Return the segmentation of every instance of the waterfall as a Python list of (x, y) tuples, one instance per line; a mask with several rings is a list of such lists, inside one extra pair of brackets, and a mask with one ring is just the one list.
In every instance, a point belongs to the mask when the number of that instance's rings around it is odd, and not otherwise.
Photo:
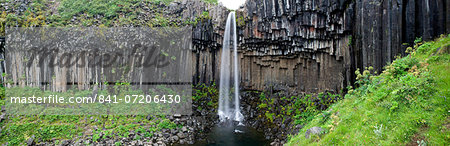
[[(218, 114), (221, 121), (232, 119), (240, 122), (243, 120), (243, 116), (240, 111), (240, 107), (239, 85), (238, 58), (237, 47), (237, 38), (236, 27), (235, 12), (230, 12), (227, 19), (224, 37), (223, 40), (223, 44), (221, 60), (220, 76), (219, 95), (219, 107)], [(234, 97), (231, 96), (230, 91), (230, 82), (232, 77), (233, 77), (234, 82), (233, 86), (234, 90)], [(232, 63), (230, 58), (231, 54), (231, 51), (233, 51), (233, 56), (234, 58)], [(231, 72), (234, 72), (234, 76), (231, 77)], [(233, 99), (235, 103), (230, 103)], [(232, 49), (229, 47), (232, 45)]]

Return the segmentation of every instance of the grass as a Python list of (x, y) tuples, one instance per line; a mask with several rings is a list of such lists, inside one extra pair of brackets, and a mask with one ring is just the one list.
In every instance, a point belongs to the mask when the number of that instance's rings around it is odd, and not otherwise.
[[(327, 109), (328, 116), (323, 116), (323, 114), (318, 114), (309, 122), (305, 126), (298, 135), (290, 136), (288, 145), (403, 145), (408, 144), (449, 145), (450, 137), (450, 99), (448, 99), (450, 92), (450, 68), (449, 64), (450, 60), (449, 48), (450, 42), (450, 36), (443, 35), (434, 41), (422, 43), (420, 38), (416, 41), (416, 45), (407, 49), (408, 56), (402, 58), (398, 58), (392, 63), (386, 66), (384, 71), (378, 75), (374, 75), (372, 68), (368, 68), (363, 73), (357, 72), (357, 88), (349, 90), (344, 99), (334, 104)], [(323, 134), (314, 136), (309, 139), (305, 139), (305, 133), (307, 129), (318, 126), (324, 129)]]
[[(0, 143), (4, 145), (7, 141), (9, 145), (19, 145), (26, 144), (26, 140), (34, 135), (36, 139), (42, 139), (43, 141), (62, 140), (86, 137), (93, 137), (94, 142), (108, 137), (111, 138), (117, 138), (128, 137), (130, 131), (134, 131), (140, 133), (146, 137), (152, 137), (154, 132), (164, 129), (174, 129), (182, 126), (174, 123), (163, 117), (148, 119), (144, 116), (108, 116), (104, 115), (94, 116), (52, 115), (38, 116), (14, 116), (0, 124), (5, 127), (0, 134)], [(102, 137), (100, 137), (100, 133), (104, 133)], [(97, 126), (97, 130), (93, 128)]]
[[(320, 113), (328, 107), (333, 103), (341, 99), (340, 95), (328, 93), (319, 93), (315, 95), (309, 94), (300, 95), (298, 96), (282, 97), (278, 99), (266, 97), (265, 93), (261, 92), (259, 96), (258, 109), (262, 115), (258, 116), (268, 120), (273, 126), (277, 126), (277, 123), (273, 123), (277, 118), (284, 122), (287, 117), (289, 117), (294, 120), (294, 124), (297, 125), (301, 124), (302, 125), (312, 120), (314, 116)], [(278, 107), (274, 105), (275, 100), (280, 103)]]
[[(34, 136), (35, 140), (40, 139), (44, 142), (51, 142), (66, 140), (80, 139), (84, 137), (92, 137), (94, 143), (103, 139), (108, 138), (119, 139), (117, 138), (129, 137), (129, 132), (133, 131), (139, 133), (144, 137), (152, 137), (154, 132), (163, 130), (164, 129), (175, 129), (183, 127), (169, 120), (164, 116), (155, 116), (149, 117), (142, 115), (131, 116), (119, 115), (11, 115), (6, 117), (0, 124), (3, 128), (0, 133), (0, 144), (19, 145), (26, 144), (27, 140)], [(92, 91), (74, 91), (70, 90), (63, 93), (58, 93), (47, 91), (42, 91), (38, 88), (27, 87), (23, 88), (12, 88), (7, 90), (8, 96), (13, 92), (27, 97), (32, 95), (41, 96), (45, 96), (48, 94), (52, 94), (60, 96), (73, 97), (83, 96), (87, 94), (92, 94)], [(118, 96), (122, 96), (123, 93), (136, 92), (128, 90), (127, 86), (113, 86), (114, 90), (118, 92)], [(0, 106), (5, 106), (5, 94), (2, 93), (2, 98)], [(167, 91), (168, 94), (174, 91)], [(156, 89), (161, 89), (163, 87), (159, 87)], [(141, 138), (139, 135), (137, 138)]]

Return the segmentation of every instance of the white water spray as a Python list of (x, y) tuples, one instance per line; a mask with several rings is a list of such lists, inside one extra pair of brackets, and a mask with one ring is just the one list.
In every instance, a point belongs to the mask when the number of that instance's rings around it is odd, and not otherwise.
[[(227, 19), (224, 37), (223, 40), (223, 44), (221, 60), (220, 76), (219, 103), (219, 107), (218, 114), (221, 121), (224, 121), (228, 119), (232, 119), (240, 122), (243, 120), (243, 116), (240, 111), (240, 107), (239, 102), (240, 102), (239, 91), (239, 74), (238, 67), (237, 38), (236, 27), (235, 12), (230, 12)], [(234, 71), (234, 87), (233, 85), (234, 91), (234, 98), (230, 94), (230, 88), (231, 72)], [(233, 63), (233, 69), (231, 66), (231, 61), (230, 57), (231, 55), (231, 51), (233, 51), (234, 60)], [(233, 106), (229, 101), (234, 100)], [(233, 50), (230, 47), (232, 44)]]

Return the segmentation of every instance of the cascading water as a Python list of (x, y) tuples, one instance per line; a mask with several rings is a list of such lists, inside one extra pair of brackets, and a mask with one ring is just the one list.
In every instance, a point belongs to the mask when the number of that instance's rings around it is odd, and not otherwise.
[[(232, 119), (240, 122), (243, 120), (243, 116), (240, 111), (240, 107), (239, 102), (240, 102), (239, 91), (239, 81), (237, 44), (236, 22), (235, 17), (235, 12), (230, 12), (227, 19), (224, 37), (223, 40), (223, 44), (221, 60), (220, 76), (219, 103), (219, 107), (218, 114), (221, 121), (224, 121), (228, 119)], [(234, 79), (234, 97), (231, 96), (230, 91), (231, 72), (234, 72), (233, 81)], [(231, 54), (231, 51), (233, 51), (234, 58), (232, 63), (230, 58)], [(234, 99), (234, 103), (229, 103)], [(230, 46), (234, 47), (231, 50)]]
[[(197, 145), (234, 145), (238, 146), (257, 145), (269, 145), (268, 141), (264, 138), (264, 134), (251, 127), (245, 126), (243, 123), (244, 117), (241, 113), (240, 109), (239, 78), (237, 43), (235, 12), (231, 12), (228, 16), (223, 39), (223, 45), (221, 57), (219, 93), (219, 105), (218, 114), (221, 122), (211, 129), (213, 130), (208, 134), (208, 138), (213, 142), (199, 143)], [(236, 126), (234, 121), (239, 122)]]

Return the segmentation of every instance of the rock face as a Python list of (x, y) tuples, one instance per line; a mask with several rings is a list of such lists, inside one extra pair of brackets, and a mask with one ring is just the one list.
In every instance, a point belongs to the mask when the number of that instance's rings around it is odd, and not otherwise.
[[(244, 6), (237, 10), (237, 21), (239, 37), (240, 77), (242, 89), (253, 90), (289, 90), (299, 92), (339, 91), (354, 82), (354, 71), (358, 68), (372, 66), (379, 72), (385, 64), (392, 61), (395, 56), (403, 54), (406, 47), (413, 44), (416, 37), (423, 37), (424, 40), (428, 40), (441, 34), (450, 32), (449, 2), (445, 0), (307, 0), (247, 0)], [(194, 84), (204, 83), (209, 84), (219, 80), (220, 52), (225, 22), (229, 11), (222, 6), (210, 4), (194, 0), (182, 0), (166, 5), (159, 5), (158, 8), (163, 9), (164, 16), (178, 25), (182, 25), (184, 20), (197, 21), (192, 27), (193, 33), (192, 59)], [(2, 10), (20, 15), (23, 12), (3, 6)], [(137, 25), (152, 20), (150, 15), (144, 15)], [(145, 10), (152, 13), (145, 5), (139, 5)], [(21, 5), (25, 6), (30, 5), (30, 1)]]
[(386, 63), (391, 62), (395, 56), (404, 54), (405, 48), (413, 44), (416, 37), (423, 37), (424, 40), (428, 40), (441, 34), (449, 32), (449, 26), (448, 8), (450, 4), (444, 0), (388, 0), (382, 1), (374, 0), (248, 0), (242, 8), (238, 11), (239, 39), (241, 70), (241, 84), (246, 89), (255, 89), (259, 90), (281, 85), (300, 92), (337, 91), (351, 84), (354, 80), (354, 71), (358, 68), (362, 69), (371, 65), (379, 72)]
[[(416, 37), (421, 37), (425, 40), (429, 40), (441, 34), (449, 33), (449, 3), (444, 0), (387, 0), (383, 1), (373, 0), (249, 0), (237, 12), (237, 21), (239, 37), (240, 77), (242, 88), (249, 90), (271, 90), (288, 89), (300, 92), (311, 92), (332, 91), (336, 92), (353, 83), (355, 78), (354, 70), (372, 66), (379, 72), (386, 63), (393, 61), (395, 56), (404, 55), (405, 48), (412, 45)], [(206, 21), (194, 27), (194, 76), (194, 83), (204, 83), (209, 84), (214, 81), (219, 81), (220, 53), (223, 29), (226, 16), (229, 11), (223, 10), (221, 15), (211, 15), (214, 21)], [(223, 23), (216, 23), (219, 18)]]
[[(204, 2), (197, 0), (181, 0), (167, 4), (161, 3), (143, 2), (135, 5), (135, 9), (140, 10), (136, 17), (140, 17), (132, 24), (128, 24), (124, 26), (137, 26), (135, 27), (147, 26), (148, 22), (159, 21), (153, 17), (160, 16), (164, 17), (168, 24), (172, 24), (179, 26), (192, 25), (192, 37), (193, 45), (186, 47), (193, 51), (188, 53), (187, 62), (192, 62), (194, 84), (205, 83), (212, 83), (218, 64), (216, 60), (217, 56), (216, 52), (221, 46), (223, 31), (223, 27), (225, 24), (225, 19), (229, 12), (225, 7)], [(8, 67), (17, 66), (17, 72), (9, 70), (8, 75), (11, 74), (11, 78), (26, 76), (22, 79), (16, 78), (13, 82), (20, 85), (37, 85), (31, 82), (39, 83), (43, 81), (38, 73), (46, 72), (41, 76), (46, 76), (49, 80), (54, 76), (56, 81), (65, 82), (70, 82), (74, 80), (79, 83), (99, 83), (93, 79), (98, 75), (92, 75), (91, 70), (82, 70), (83, 73), (73, 71), (77, 68), (66, 68), (60, 69), (56, 68), (38, 67), (32, 68), (23, 66), (24, 60), (13, 62), (12, 59), (7, 59)], [(6, 7), (0, 7), (0, 12), (6, 12), (20, 16), (24, 15), (23, 9), (32, 8), (33, 2), (29, 1), (12, 1), (1, 5)], [(74, 15), (69, 25), (80, 26), (80, 15)], [(25, 54), (19, 54), (13, 57), (12, 53), (6, 53), (6, 57), (0, 56), (0, 59), (7, 58), (20, 58)], [(54, 91), (66, 91), (65, 83), (57, 87), (50, 87)], [(0, 36), (0, 48), (2, 48), (0, 54), (3, 54), (5, 38)], [(92, 85), (83, 85), (80, 89), (92, 88)], [(0, 69), (1, 73), (6, 66), (4, 64)], [(57, 3), (50, 3), (51, 6), (58, 5)], [(183, 73), (177, 72), (173, 72), (183, 76)], [(129, 68), (134, 71), (134, 65)], [(139, 77), (135, 75), (130, 78)], [(92, 26), (99, 26), (97, 23)], [(160, 26), (155, 23), (155, 27)], [(78, 77), (83, 75), (83, 79)], [(194, 23), (185, 23), (187, 22), (196, 22)], [(109, 69), (107, 72), (113, 71)], [(4, 63), (2, 60), (0, 63)]]
[(305, 92), (315, 92), (328, 90), (332, 90), (336, 91), (347, 85), (346, 81), (350, 79), (350, 47), (349, 43), (352, 29), (351, 22), (353, 12), (351, 8), (347, 9), (344, 4), (337, 1), (296, 1), (280, 0), (276, 1), (268, 0), (248, 0), (244, 8), (239, 11), (240, 40), (241, 56), (241, 80), (245, 88), (256, 89), (263, 89), (277, 84)]
[(387, 62), (391, 62), (396, 55), (403, 54), (406, 47), (412, 45), (416, 37), (421, 37), (425, 40), (429, 40), (441, 34), (449, 33), (450, 29), (449, 25), (450, 21), (449, 14), (449, 2), (445, 0), (387, 0), (383, 1), (367, 0), (357, 0), (352, 4), (354, 8), (353, 29), (353, 53), (352, 58), (354, 63), (354, 67), (363, 68), (361, 67), (372, 66), (379, 71)]

